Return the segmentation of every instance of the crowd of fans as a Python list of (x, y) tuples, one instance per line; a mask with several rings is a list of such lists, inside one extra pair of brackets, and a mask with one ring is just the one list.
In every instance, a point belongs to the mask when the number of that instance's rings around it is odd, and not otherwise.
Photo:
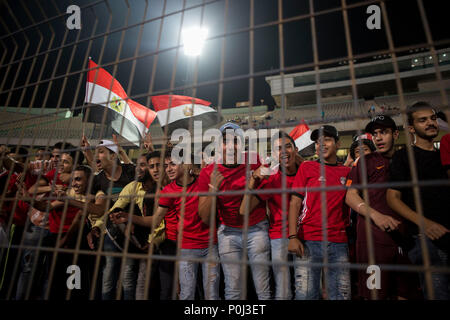
[[(391, 117), (381, 114), (371, 119), (364, 128), (365, 134), (354, 138), (346, 163), (338, 162), (337, 152), (340, 147), (340, 135), (334, 126), (324, 125), (311, 133), (319, 160), (307, 161), (301, 158), (292, 137), (281, 131), (271, 138), (272, 158), (277, 160), (277, 167), (257, 159), (256, 163), (249, 163), (250, 154), (237, 142), (241, 133), (237, 124), (228, 122), (220, 128), (221, 134), (236, 136), (223, 143), (223, 154), (233, 149), (234, 157), (216, 155), (213, 159), (203, 158), (202, 166), (173, 160), (170, 145), (157, 152), (149, 141), (144, 142), (145, 149), (134, 164), (116, 141), (102, 140), (93, 148), (84, 136), (79, 147), (66, 143), (56, 143), (50, 150), (39, 149), (31, 162), (27, 148), (2, 146), (0, 158), (0, 228), (1, 260), (0, 299), (54, 299), (143, 300), (246, 299), (253, 293), (258, 300), (365, 299), (449, 299), (450, 196), (450, 134), (443, 135), (439, 149), (434, 148), (439, 132), (436, 110), (426, 102), (419, 102), (407, 108), (408, 127), (404, 129), (412, 138), (412, 156), (405, 147), (395, 151), (399, 130)], [(69, 288), (68, 266), (77, 265), (81, 275), (80, 284)], [(366, 269), (371, 263), (380, 266), (378, 277), (372, 282), (373, 274)], [(410, 267), (423, 265), (448, 269), (417, 270)], [(244, 156), (244, 163), (237, 162), (240, 154)], [(384, 268), (386, 264), (405, 268)], [(248, 267), (250, 277), (244, 277)]]

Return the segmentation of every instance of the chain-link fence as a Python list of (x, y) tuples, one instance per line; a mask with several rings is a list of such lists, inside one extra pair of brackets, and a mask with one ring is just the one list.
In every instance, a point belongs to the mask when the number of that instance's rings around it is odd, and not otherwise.
[(448, 299), (449, 178), (448, 117), (450, 37), (441, 4), (422, 1), (345, 1), (238, 0), (46, 1), (1, 1), (0, 115), (1, 172), (1, 300), (88, 299), (94, 300), (225, 299)]

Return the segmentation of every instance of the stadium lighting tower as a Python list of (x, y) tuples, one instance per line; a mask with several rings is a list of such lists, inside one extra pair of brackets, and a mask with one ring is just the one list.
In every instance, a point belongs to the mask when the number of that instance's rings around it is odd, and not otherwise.
[(191, 27), (183, 30), (182, 33), (182, 38), (184, 49), (184, 53), (188, 56), (199, 56), (201, 53), (206, 39), (209, 31), (205, 28), (199, 27)]

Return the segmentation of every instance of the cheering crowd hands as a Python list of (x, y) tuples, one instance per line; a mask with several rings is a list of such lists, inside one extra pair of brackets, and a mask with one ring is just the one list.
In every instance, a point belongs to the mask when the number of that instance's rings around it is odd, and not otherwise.
[(147, 132), (145, 136), (144, 135), (143, 143), (144, 149), (145, 149), (149, 152), (153, 152), (154, 150), (153, 144), (152, 142), (152, 138), (150, 132)]
[(109, 214), (109, 217), (111, 221), (115, 224), (129, 223), (128, 222), (128, 217), (129, 213), (124, 211), (120, 211), (118, 212), (114, 212)]
[(99, 227), (96, 226), (91, 229), (91, 230), (87, 235), (87, 237), (88, 245), (91, 250), (95, 250), (97, 245), (97, 243), (101, 235), (101, 231)]

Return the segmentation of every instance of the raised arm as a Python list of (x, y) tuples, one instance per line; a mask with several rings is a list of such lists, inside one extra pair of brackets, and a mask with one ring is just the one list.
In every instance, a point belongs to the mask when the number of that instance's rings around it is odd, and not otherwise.
[(129, 158), (125, 151), (120, 145), (117, 138), (117, 135), (113, 134), (113, 136), (112, 134), (113, 140), (117, 147), (118, 147), (119, 155), (120, 160), (125, 164), (131, 164), (132, 162)]
[(94, 160), (94, 156), (93, 152), (90, 148), (90, 144), (88, 140), (84, 134), (83, 134), (80, 145), (84, 156), (88, 164), (95, 173), (97, 171), (97, 167), (95, 162)]
[(153, 152), (154, 151), (154, 147), (153, 145), (151, 136), (150, 131), (148, 131), (145, 136), (143, 140), (143, 144), (144, 148), (145, 149), (149, 152)]
[(1, 156), (3, 156), (3, 160), (2, 164), (3, 166), (6, 170), (10, 170), (14, 172), (22, 172), (24, 169), (24, 164), (21, 163), (17, 161), (5, 154)]

